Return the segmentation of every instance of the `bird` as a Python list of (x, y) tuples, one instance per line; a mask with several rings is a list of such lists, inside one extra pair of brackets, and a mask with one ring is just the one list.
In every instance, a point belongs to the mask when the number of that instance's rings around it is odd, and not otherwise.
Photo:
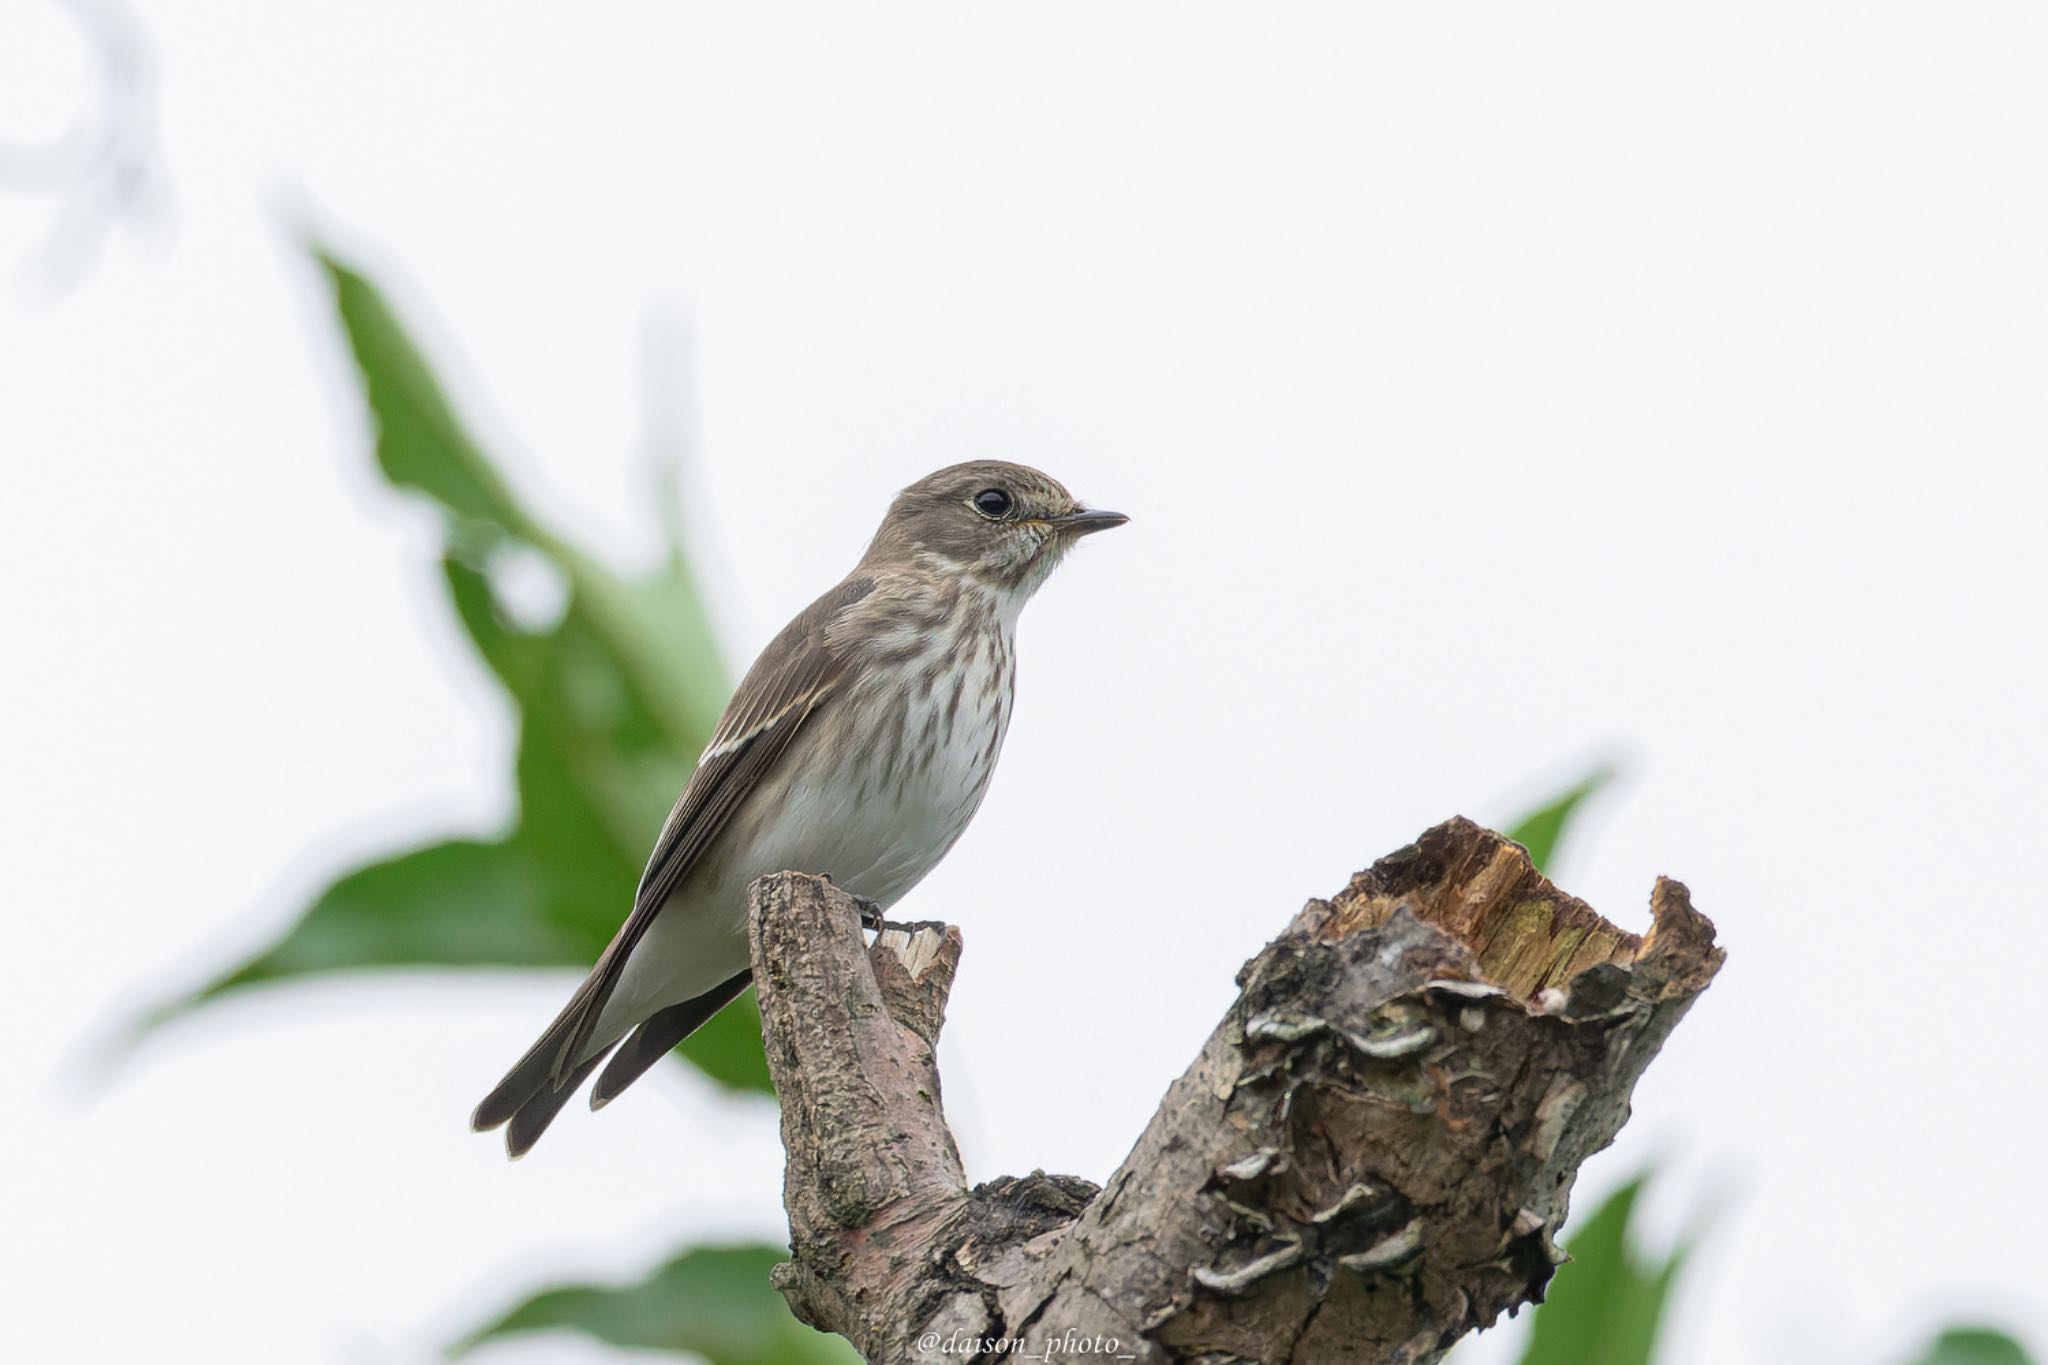
[(601, 1109), (750, 984), (747, 889), (758, 877), (785, 870), (826, 876), (861, 902), (864, 918), (876, 920), (935, 867), (967, 827), (989, 786), (1012, 714), (1016, 623), (1023, 606), (1080, 538), (1127, 522), (1124, 514), (1084, 507), (1055, 479), (1025, 465), (982, 459), (948, 466), (900, 491), (852, 572), (787, 623), (748, 670), (661, 829), (624, 923), (561, 1011), (476, 1108), (471, 1126), (482, 1133), (504, 1126), (508, 1154), (522, 1157), (601, 1063), (589, 1103)]

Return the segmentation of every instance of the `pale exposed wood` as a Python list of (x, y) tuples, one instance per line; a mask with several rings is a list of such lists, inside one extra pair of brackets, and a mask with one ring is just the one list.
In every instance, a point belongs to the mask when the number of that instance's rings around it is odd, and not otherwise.
[(998, 1358), (1228, 1362), (1431, 1362), (1465, 1332), (1541, 1295), (1558, 1257), (1554, 1242), (1579, 1165), (1621, 1127), (1635, 1080), (1723, 960), (1711, 928), (1676, 881), (1656, 884), (1651, 933), (1638, 940), (1547, 883), (1515, 844), (1456, 819), (1376, 864), (1329, 901), (1314, 900), (1240, 973), (1241, 994), (1105, 1187), (1040, 1173), (968, 1188), (942, 1110), (933, 1052), (962, 942), (943, 925), (895, 926), (864, 948), (854, 901), (823, 880), (785, 873), (755, 883), (749, 917), (769, 1062), (780, 1097), (793, 1258), (776, 1280), (799, 1317), (848, 1337), (873, 1362)]

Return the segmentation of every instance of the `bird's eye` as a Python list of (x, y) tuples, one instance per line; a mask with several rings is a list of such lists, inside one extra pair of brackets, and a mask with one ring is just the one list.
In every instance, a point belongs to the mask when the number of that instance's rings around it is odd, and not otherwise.
[(972, 504), (979, 513), (991, 519), (999, 519), (1005, 516), (1012, 510), (1013, 502), (1009, 493), (999, 488), (990, 488), (977, 493), (972, 500)]

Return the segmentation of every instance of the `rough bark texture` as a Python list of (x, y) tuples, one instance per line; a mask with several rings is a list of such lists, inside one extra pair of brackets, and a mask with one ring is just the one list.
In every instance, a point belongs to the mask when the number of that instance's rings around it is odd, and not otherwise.
[(1238, 976), (1242, 992), (1105, 1187), (1040, 1173), (969, 1187), (942, 1111), (933, 1051), (962, 945), (958, 930), (939, 924), (892, 926), (865, 948), (853, 900), (823, 880), (785, 872), (756, 883), (750, 908), (753, 961), (771, 1070), (781, 1101), (793, 1258), (776, 1282), (802, 1320), (848, 1337), (871, 1362), (992, 1359), (1237, 1362), (1432, 1362), (1460, 1336), (1541, 1295), (1560, 1257), (1554, 1242), (1579, 1165), (1620, 1129), (1635, 1081), (1723, 960), (1711, 927), (1676, 881), (1657, 882), (1647, 936), (1627, 935), (1538, 875), (1520, 846), (1458, 818), (1360, 873), (1332, 900), (1313, 900)]

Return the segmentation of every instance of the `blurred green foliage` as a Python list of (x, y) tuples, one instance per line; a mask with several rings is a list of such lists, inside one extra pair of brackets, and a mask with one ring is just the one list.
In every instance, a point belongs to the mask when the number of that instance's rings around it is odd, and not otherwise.
[(2032, 1365), (2028, 1353), (2014, 1338), (1994, 1329), (1973, 1326), (1948, 1329), (1939, 1335), (1911, 1365)]
[[(316, 255), (361, 380), (380, 470), (391, 484), (437, 504), (446, 527), (440, 568), (456, 618), (518, 712), (517, 819), (495, 839), (453, 839), (412, 849), (345, 873), (323, 892), (276, 944), (157, 1014), (154, 1023), (248, 985), (348, 969), (419, 967), (566, 967), (586, 971), (623, 919), (660, 823), (724, 705), (730, 687), (672, 518), (664, 560), (650, 575), (626, 580), (550, 530), (513, 492), (465, 428), (403, 325), (373, 283), (330, 254)], [(767, 1092), (769, 1083), (750, 993), (679, 1049), (713, 1079), (740, 1089)], [(504, 591), (514, 575), (554, 584), (561, 608), (552, 621), (523, 620), (519, 598)]]
[(1524, 815), (1505, 831), (1505, 836), (1524, 847), (1538, 871), (1548, 873), (1567, 827), (1584, 802), (1611, 782), (1616, 775), (1612, 768), (1600, 767), (1556, 797)]
[(454, 1349), (458, 1355), (487, 1340), (547, 1329), (573, 1329), (626, 1349), (698, 1353), (719, 1365), (858, 1365), (860, 1357), (844, 1339), (819, 1333), (792, 1318), (778, 1292), (770, 1286), (770, 1271), (787, 1256), (779, 1247), (739, 1246), (690, 1249), (631, 1287), (575, 1286), (543, 1292), (472, 1335)]
[[(1646, 1256), (1634, 1247), (1631, 1226), (1646, 1179), (1640, 1175), (1617, 1189), (1563, 1240), (1571, 1259), (1560, 1267), (1535, 1315), (1520, 1365), (1650, 1365), (1656, 1358), (1656, 1343), (1673, 1288), (1694, 1246), (1685, 1239), (1663, 1256)], [(1910, 1365), (2033, 1365), (2028, 1353), (2015, 1339), (1997, 1330), (1974, 1326), (1944, 1330)]]
[(1649, 1365), (1671, 1288), (1690, 1248), (1684, 1243), (1662, 1258), (1643, 1258), (1629, 1246), (1629, 1226), (1645, 1180), (1640, 1175), (1617, 1189), (1569, 1236), (1564, 1245), (1572, 1259), (1558, 1270), (1539, 1309), (1520, 1365)]

